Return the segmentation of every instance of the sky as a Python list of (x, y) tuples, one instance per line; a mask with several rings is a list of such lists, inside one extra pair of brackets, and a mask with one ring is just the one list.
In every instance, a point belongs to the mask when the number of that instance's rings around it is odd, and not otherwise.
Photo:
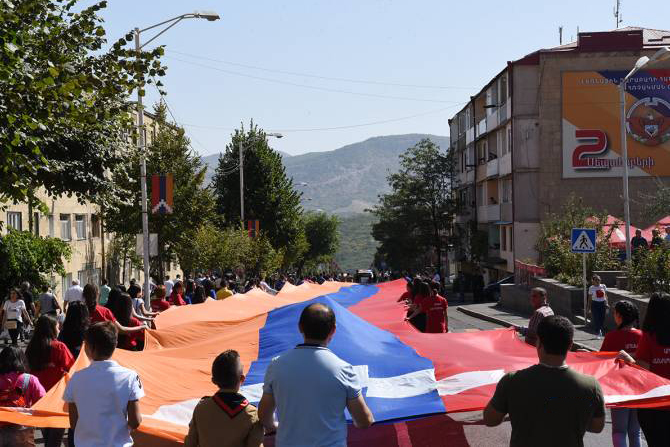
[[(282, 132), (284, 139), (270, 141), (274, 148), (293, 155), (334, 149), (376, 136), (411, 133), (448, 135), (448, 119), (510, 61), (541, 48), (559, 45), (558, 26), (563, 26), (564, 43), (576, 39), (577, 31), (607, 31), (616, 27), (613, 10), (616, 0), (512, 0), (505, 2), (490, 0), (467, 1), (437, 0), (247, 0), (243, 1), (187, 0), (110, 0), (102, 14), (110, 43), (135, 27), (144, 28), (187, 12), (211, 10), (222, 16), (219, 21), (184, 20), (148, 45), (165, 45), (164, 63), (169, 67), (165, 77), (166, 101), (177, 122), (185, 128), (195, 150), (205, 156), (223, 151), (233, 130), (252, 121), (268, 132)], [(669, 29), (670, 2), (659, 0), (637, 5), (631, 0), (622, 0), (622, 25)], [(160, 97), (154, 88), (147, 92), (147, 104), (154, 104)], [(147, 41), (153, 34), (149, 31), (141, 37)]]

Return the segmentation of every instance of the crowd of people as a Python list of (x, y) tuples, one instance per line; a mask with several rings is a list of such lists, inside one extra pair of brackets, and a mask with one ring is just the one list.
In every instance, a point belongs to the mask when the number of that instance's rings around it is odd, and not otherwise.
[[(73, 365), (83, 347), (91, 365), (73, 374), (63, 394), (71, 420), (67, 445), (132, 445), (131, 432), (142, 423), (140, 401), (144, 394), (139, 374), (110, 360), (115, 349), (142, 350), (145, 332), (159, 313), (173, 306), (192, 305), (215, 299), (225, 299), (239, 291), (241, 286), (229, 278), (199, 278), (167, 279), (151, 291), (151, 312), (145, 308), (141, 288), (132, 280), (129, 287), (87, 284), (82, 288), (76, 279), (66, 292), (62, 312), (58, 301), (52, 299), (47, 289), (28, 307), (19, 288), (11, 291), (3, 311), (3, 322), (15, 320), (13, 344), (0, 351), (0, 407), (30, 407), (59, 382)], [(276, 445), (346, 445), (346, 408), (357, 427), (367, 428), (375, 421), (362, 395), (362, 386), (354, 368), (327, 348), (337, 329), (334, 311), (321, 303), (304, 307), (297, 327), (305, 342), (274, 359), (266, 370), (262, 396), (257, 409), (239, 392), (246, 376), (238, 353), (227, 349), (212, 362), (212, 381), (219, 389), (213, 396), (204, 398), (196, 405), (185, 441), (185, 446), (261, 446), (265, 435), (276, 433)], [(568, 319), (553, 314), (545, 288), (533, 288), (529, 298), (534, 311), (527, 326), (516, 328), (525, 341), (537, 350), (538, 364), (507, 374), (498, 382), (493, 396), (482, 415), (484, 424), (496, 427), (508, 417), (512, 426), (511, 445), (580, 446), (585, 432), (602, 432), (605, 421), (605, 399), (596, 378), (573, 371), (565, 361), (573, 345), (574, 327)], [(617, 328), (605, 334), (601, 351), (618, 352), (616, 363), (634, 364), (670, 380), (670, 294), (653, 293), (643, 323), (638, 330), (639, 311), (631, 301), (619, 301), (612, 307)], [(406, 278), (407, 290), (396, 300), (406, 306), (406, 319), (422, 332), (435, 333), (448, 332), (448, 305), (437, 277), (429, 275)], [(660, 409), (611, 408), (613, 446), (641, 446), (641, 431), (650, 447), (670, 445), (670, 412)], [(4, 423), (0, 428), (1, 445), (34, 445), (34, 429)], [(606, 289), (595, 275), (589, 293), (591, 311), (598, 326), (605, 317), (595, 317), (598, 302), (607, 301)], [(280, 290), (290, 278), (250, 280), (251, 288)], [(46, 427), (42, 431), (46, 446), (60, 446), (66, 430)], [(35, 327), (24, 353), (16, 344), (22, 331), (17, 319)]]

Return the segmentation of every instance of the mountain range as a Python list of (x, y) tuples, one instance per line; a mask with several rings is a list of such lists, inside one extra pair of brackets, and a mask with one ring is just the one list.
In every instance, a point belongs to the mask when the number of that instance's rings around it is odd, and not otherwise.
[[(348, 145), (332, 151), (314, 152), (293, 156), (281, 152), (288, 176), (293, 178), (295, 187), (303, 194), (303, 207), (307, 210), (321, 210), (329, 213), (345, 216), (360, 213), (376, 204), (378, 195), (390, 191), (386, 176), (399, 170), (399, 155), (424, 138), (429, 138), (445, 150), (449, 144), (449, 137), (422, 134), (397, 135), (373, 137), (364, 141)], [(219, 154), (203, 157), (203, 162), (208, 165), (208, 182), (217, 166)]]

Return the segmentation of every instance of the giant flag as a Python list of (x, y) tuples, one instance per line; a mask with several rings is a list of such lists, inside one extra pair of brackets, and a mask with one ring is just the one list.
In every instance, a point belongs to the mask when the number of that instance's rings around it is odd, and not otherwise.
[[(297, 326), (300, 313), (307, 303), (320, 302), (332, 306), (337, 318), (337, 331), (329, 347), (339, 356), (354, 366), (362, 381), (365, 398), (379, 424), (362, 435), (351, 430), (350, 445), (379, 445), (398, 446), (439, 445), (430, 436), (443, 438), (454, 426), (444, 413), (481, 410), (491, 397), (497, 382), (505, 372), (521, 369), (537, 363), (536, 350), (520, 341), (512, 329), (450, 334), (422, 334), (404, 321), (405, 310), (396, 300), (405, 288), (403, 280), (375, 286), (327, 282), (322, 285), (306, 284), (297, 287), (287, 284), (278, 295), (272, 296), (256, 289), (224, 300), (168, 309), (157, 318), (157, 330), (147, 331), (145, 351), (141, 352), (117, 350), (113, 359), (140, 374), (146, 393), (140, 404), (145, 419), (136, 436), (139, 446), (179, 445), (186, 433), (193, 409), (202, 396), (212, 395), (216, 390), (210, 379), (211, 361), (224, 349), (237, 349), (244, 361), (247, 379), (241, 391), (254, 403), (260, 399), (265, 370), (271, 359), (301, 342)], [(595, 376), (601, 384), (609, 406), (654, 407), (670, 405), (670, 381), (634, 366), (621, 367), (614, 362), (615, 353), (569, 353), (568, 362), (573, 369)], [(69, 374), (29, 411), (0, 408), (0, 420), (41, 427), (68, 427), (61, 398)], [(70, 373), (88, 366), (83, 351)]]

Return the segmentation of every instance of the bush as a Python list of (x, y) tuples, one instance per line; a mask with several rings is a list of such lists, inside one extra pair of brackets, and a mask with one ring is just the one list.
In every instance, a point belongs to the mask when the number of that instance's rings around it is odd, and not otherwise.
[(629, 273), (629, 286), (632, 291), (642, 294), (648, 294), (659, 291), (670, 293), (670, 247), (657, 247), (653, 249), (641, 249), (636, 252), (633, 257), (633, 261)]

